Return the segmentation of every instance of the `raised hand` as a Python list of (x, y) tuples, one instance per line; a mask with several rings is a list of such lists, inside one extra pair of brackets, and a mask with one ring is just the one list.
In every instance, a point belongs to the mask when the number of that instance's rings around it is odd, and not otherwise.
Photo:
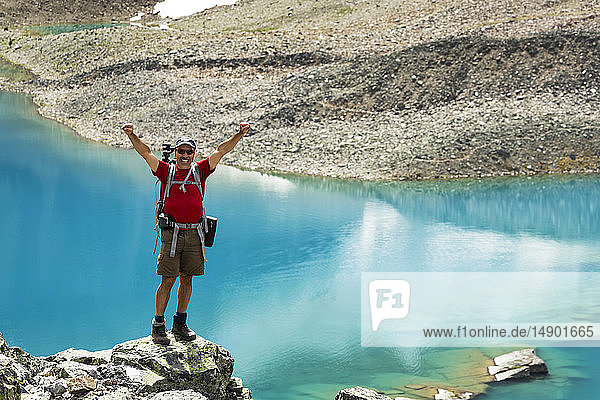
[(240, 123), (240, 131), (242, 134), (246, 134), (250, 129), (250, 125), (246, 123)]
[(240, 128), (239, 132), (243, 135), (251, 136), (251, 134), (247, 134), (250, 132), (250, 124), (246, 123), (240, 123)]
[(128, 134), (128, 136), (132, 134), (134, 129), (134, 125), (132, 124), (124, 124), (122, 127), (122, 129), (127, 136)]

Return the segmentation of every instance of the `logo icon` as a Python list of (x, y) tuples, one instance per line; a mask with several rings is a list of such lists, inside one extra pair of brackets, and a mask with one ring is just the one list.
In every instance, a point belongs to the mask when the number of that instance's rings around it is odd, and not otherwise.
[(374, 332), (378, 330), (381, 322), (386, 319), (403, 319), (409, 314), (410, 290), (410, 284), (404, 280), (374, 280), (369, 283), (369, 297), (371, 316), (372, 329)]

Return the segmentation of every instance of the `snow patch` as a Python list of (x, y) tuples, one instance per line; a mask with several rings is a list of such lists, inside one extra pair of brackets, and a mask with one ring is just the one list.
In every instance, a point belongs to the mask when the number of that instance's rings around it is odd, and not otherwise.
[(135, 16), (130, 18), (131, 23), (132, 22), (141, 20), (141, 18), (145, 15), (143, 14), (145, 13), (141, 12), (139, 13)]
[(228, 5), (234, 4), (237, 0), (199, 0), (195, 1), (185, 0), (166, 0), (155, 4), (153, 12), (155, 13), (159, 13), (160, 17), (165, 18), (177, 18), (190, 15), (215, 6)]

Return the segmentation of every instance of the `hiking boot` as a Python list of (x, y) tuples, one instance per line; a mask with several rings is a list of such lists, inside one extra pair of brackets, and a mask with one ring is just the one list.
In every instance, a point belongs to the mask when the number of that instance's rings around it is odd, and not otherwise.
[(157, 323), (154, 318), (152, 321), (152, 329), (151, 334), (153, 342), (157, 344), (166, 345), (170, 345), (170, 340), (167, 336), (165, 327), (165, 323)]
[(189, 328), (185, 322), (181, 323), (174, 320), (173, 325), (172, 332), (176, 339), (187, 341), (192, 341), (196, 339), (196, 333)]

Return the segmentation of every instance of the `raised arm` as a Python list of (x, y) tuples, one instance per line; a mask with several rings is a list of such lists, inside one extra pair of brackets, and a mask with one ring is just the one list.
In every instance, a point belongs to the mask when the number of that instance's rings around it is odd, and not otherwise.
[(149, 146), (142, 141), (133, 131), (133, 124), (125, 124), (122, 128), (124, 132), (129, 138), (134, 148), (145, 160), (153, 172), (156, 172), (159, 164), (159, 160), (152, 152)]
[(209, 157), (209, 165), (211, 170), (215, 168), (220, 161), (222, 157), (233, 149), (244, 135), (249, 131), (251, 125), (242, 123), (238, 132), (232, 136), (232, 137), (218, 145), (216, 149)]

